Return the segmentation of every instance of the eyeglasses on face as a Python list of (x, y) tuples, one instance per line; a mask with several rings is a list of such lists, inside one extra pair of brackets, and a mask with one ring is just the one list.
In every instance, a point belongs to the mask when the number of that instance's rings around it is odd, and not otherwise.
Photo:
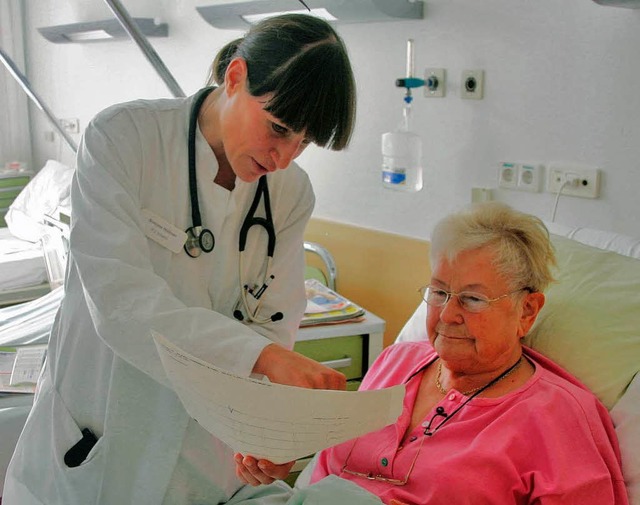
[(457, 297), (460, 305), (463, 309), (469, 312), (476, 313), (481, 312), (489, 308), (492, 303), (524, 290), (530, 291), (528, 288), (521, 288), (494, 298), (490, 298), (480, 293), (465, 291), (458, 293), (450, 292), (436, 286), (430, 285), (422, 287), (418, 290), (426, 303), (431, 306), (438, 307), (442, 307), (446, 305), (453, 296)]

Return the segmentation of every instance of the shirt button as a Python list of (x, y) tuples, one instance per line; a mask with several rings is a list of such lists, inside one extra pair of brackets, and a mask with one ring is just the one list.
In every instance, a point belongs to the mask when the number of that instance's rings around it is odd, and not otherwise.
[(453, 393), (449, 395), (448, 399), (452, 401), (453, 400), (456, 398), (455, 393), (454, 395)]
[(381, 461), (382, 466), (384, 466), (384, 467), (388, 466), (388, 462), (387, 458), (382, 458)]

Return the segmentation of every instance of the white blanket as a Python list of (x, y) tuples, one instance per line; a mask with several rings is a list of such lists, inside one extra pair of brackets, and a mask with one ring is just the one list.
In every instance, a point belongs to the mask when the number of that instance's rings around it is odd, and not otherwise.
[(28, 242), (17, 238), (11, 234), (8, 228), (0, 228), (0, 290), (10, 290), (39, 285), (48, 281), (42, 248), (39, 243)]

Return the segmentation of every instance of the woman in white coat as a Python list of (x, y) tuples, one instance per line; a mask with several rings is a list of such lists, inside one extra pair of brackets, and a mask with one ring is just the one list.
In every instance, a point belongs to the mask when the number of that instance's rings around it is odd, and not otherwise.
[[(189, 417), (165, 376), (150, 330), (156, 330), (189, 353), (239, 375), (264, 374), (273, 382), (315, 388), (344, 389), (345, 377), (290, 350), (305, 306), (303, 233), (315, 201), (308, 177), (293, 161), (310, 142), (337, 150), (346, 147), (352, 131), (355, 109), (355, 85), (344, 43), (328, 23), (309, 16), (291, 15), (265, 20), (219, 52), (211, 72), (220, 85), (200, 92), (201, 106), (192, 112), (195, 98), (139, 101), (113, 106), (98, 114), (84, 132), (72, 189), (72, 225), (65, 297), (52, 330), (47, 361), (32, 410), (9, 467), (3, 498), (5, 505), (172, 504), (239, 503), (251, 496), (277, 495), (282, 489), (274, 486), (257, 489), (244, 488), (235, 475), (232, 451)], [(216, 243), (212, 251), (192, 258), (176, 240), (181, 231), (193, 227), (188, 164), (188, 136), (191, 112), (195, 113), (195, 171), (202, 226), (211, 230)], [(252, 203), (260, 177), (266, 179), (276, 240), (272, 263), (267, 265), (267, 234), (259, 225), (250, 229), (242, 256), (238, 249), (240, 229)], [(249, 295), (248, 309), (239, 303), (243, 284), (262, 283), (267, 267), (273, 278), (254, 318), (260, 323), (248, 322), (257, 302)], [(263, 195), (255, 215), (268, 218)], [(232, 317), (238, 307), (245, 315), (242, 323)]]

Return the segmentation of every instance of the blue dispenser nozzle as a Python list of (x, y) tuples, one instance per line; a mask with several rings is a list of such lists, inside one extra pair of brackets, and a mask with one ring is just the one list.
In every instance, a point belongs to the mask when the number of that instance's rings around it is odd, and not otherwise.
[(403, 87), (408, 89), (420, 87), (425, 86), (426, 82), (422, 79), (414, 77), (406, 77), (402, 78), (396, 79), (396, 87)]
[(406, 88), (406, 94), (404, 100), (407, 104), (411, 103), (413, 99), (411, 89), (420, 87), (425, 86), (426, 82), (422, 79), (414, 77), (407, 77), (396, 79), (396, 87), (402, 87)]

